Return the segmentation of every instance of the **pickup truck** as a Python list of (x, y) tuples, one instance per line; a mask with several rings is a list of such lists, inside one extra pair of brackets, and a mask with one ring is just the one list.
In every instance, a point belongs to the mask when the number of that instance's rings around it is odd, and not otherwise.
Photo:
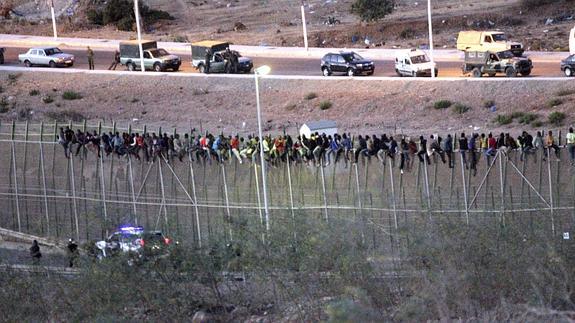
[[(144, 58), (144, 68), (147, 70), (151, 70), (159, 72), (170, 69), (174, 71), (178, 71), (181, 64), (181, 60), (178, 56), (170, 54), (165, 50), (161, 48), (157, 48), (157, 41), (142, 41), (143, 54)], [(124, 65), (131, 71), (133, 71), (141, 68), (139, 46), (137, 41), (120, 42), (120, 64)]]
[(458, 33), (457, 44), (457, 49), (464, 51), (478, 51), (495, 53), (509, 50), (516, 56), (521, 56), (525, 50), (521, 43), (508, 41), (508, 40), (504, 32), (496, 31), (462, 31)]
[[(253, 63), (251, 59), (246, 57), (242, 57), (238, 52), (230, 49), (230, 43), (219, 41), (211, 41), (202, 41), (191, 44), (192, 60), (192, 66), (197, 69), (201, 73), (250, 73), (253, 67)], [(206, 67), (206, 52), (211, 53), (209, 71)], [(230, 55), (234, 55), (237, 59), (237, 63), (235, 67), (230, 63)]]
[(524, 57), (517, 57), (510, 51), (504, 51), (496, 53), (491, 52), (465, 51), (465, 62), (463, 66), (463, 73), (467, 74), (471, 73), (473, 77), (481, 77), (485, 74), (491, 77), (495, 76), (498, 73), (504, 73), (508, 77), (515, 77), (519, 74), (526, 76), (530, 75), (533, 67), (531, 59)]

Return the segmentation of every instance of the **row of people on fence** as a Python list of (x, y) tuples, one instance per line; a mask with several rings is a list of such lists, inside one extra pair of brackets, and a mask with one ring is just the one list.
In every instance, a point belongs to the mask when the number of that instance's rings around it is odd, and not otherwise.
[[(440, 160), (450, 167), (454, 167), (454, 153), (459, 152), (464, 165), (475, 172), (478, 159), (483, 154), (488, 162), (499, 151), (505, 154), (510, 151), (519, 151), (521, 160), (537, 151), (543, 151), (543, 158), (547, 158), (548, 151), (553, 151), (558, 160), (561, 149), (552, 131), (548, 131), (545, 136), (538, 130), (534, 137), (525, 130), (516, 138), (505, 132), (498, 135), (474, 133), (470, 135), (462, 133), (455, 138), (450, 134), (443, 138), (437, 135), (421, 136), (416, 141), (413, 137), (401, 136), (397, 139), (393, 136), (359, 135), (353, 138), (349, 133), (330, 135), (315, 133), (308, 137), (302, 135), (294, 138), (290, 135), (264, 136), (262, 144), (265, 160), (274, 166), (289, 159), (294, 162), (303, 162), (317, 166), (325, 166), (342, 161), (346, 165), (373, 158), (385, 164), (388, 159), (395, 165), (395, 160), (399, 157), (399, 167), (401, 171), (410, 169), (416, 159), (431, 165), (432, 160)], [(169, 162), (186, 159), (210, 163), (236, 160), (240, 163), (247, 161), (254, 161), (259, 157), (260, 137), (249, 135), (245, 138), (238, 135), (232, 136), (188, 133), (181, 134), (131, 133), (110, 132), (99, 134), (95, 131), (89, 132), (67, 128), (61, 128), (57, 139), (64, 149), (65, 156), (85, 156), (88, 150), (93, 150), (99, 158), (104, 155), (127, 156), (151, 162), (161, 158)], [(571, 127), (566, 137), (565, 148), (569, 151), (571, 163), (575, 163), (575, 135)]]

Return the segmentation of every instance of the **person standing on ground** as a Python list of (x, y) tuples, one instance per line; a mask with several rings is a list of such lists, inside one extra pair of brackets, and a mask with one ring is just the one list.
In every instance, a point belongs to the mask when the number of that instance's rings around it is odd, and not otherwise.
[(67, 246), (67, 250), (69, 261), (69, 267), (72, 268), (78, 257), (78, 246), (74, 239), (70, 238)]
[(87, 48), (87, 53), (89, 68), (89, 70), (94, 70), (94, 53), (92, 49), (91, 49), (89, 45)]
[(210, 66), (212, 54), (210, 50), (211, 49), (206, 49), (205, 58), (205, 73), (208, 74), (209, 74), (210, 68)]
[(31, 247), (30, 248), (30, 254), (33, 260), (33, 264), (38, 264), (42, 255), (40, 251), (40, 247), (37, 241), (38, 240), (33, 240), (33, 243)]
[(112, 63), (108, 69), (109, 70), (116, 70), (117, 65), (120, 63), (120, 55), (119, 51), (116, 50), (114, 55), (114, 59)]
[(569, 127), (569, 132), (566, 137), (567, 143), (567, 147), (570, 155), (571, 161), (571, 165), (575, 165), (575, 135), (573, 127)]

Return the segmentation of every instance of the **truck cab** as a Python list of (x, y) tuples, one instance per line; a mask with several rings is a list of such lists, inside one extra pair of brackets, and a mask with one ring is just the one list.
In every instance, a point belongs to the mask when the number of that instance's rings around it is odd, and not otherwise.
[[(169, 70), (178, 71), (181, 64), (181, 60), (178, 56), (168, 53), (165, 49), (157, 48), (157, 41), (142, 41), (143, 54), (144, 60), (144, 68), (147, 70), (153, 70), (159, 72)], [(120, 42), (120, 63), (125, 66), (131, 71), (141, 69), (139, 46), (137, 41)]]
[(395, 69), (396, 73), (400, 76), (410, 76), (412, 77), (429, 76), (430, 78), (432, 69), (433, 67), (436, 77), (438, 74), (438, 70), (436, 64), (431, 62), (427, 54), (420, 50), (416, 49), (412, 49), (407, 51), (403, 51), (396, 55), (395, 62)]
[(480, 51), (487, 52), (487, 51), (496, 53), (508, 50), (512, 52), (516, 56), (522, 56), (524, 51), (523, 45), (521, 43), (509, 41), (504, 32), (498, 31), (462, 31), (458, 34), (457, 43), (457, 49), (464, 51)]

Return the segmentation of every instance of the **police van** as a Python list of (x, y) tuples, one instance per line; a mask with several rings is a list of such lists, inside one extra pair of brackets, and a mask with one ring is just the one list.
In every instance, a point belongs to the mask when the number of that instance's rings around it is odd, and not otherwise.
[(438, 70), (436, 64), (431, 62), (429, 58), (426, 53), (418, 49), (413, 49), (400, 52), (395, 59), (395, 69), (396, 73), (400, 76), (406, 76), (417, 77), (426, 76), (431, 77), (431, 69), (434, 68), (435, 76), (439, 75), (438, 74)]

